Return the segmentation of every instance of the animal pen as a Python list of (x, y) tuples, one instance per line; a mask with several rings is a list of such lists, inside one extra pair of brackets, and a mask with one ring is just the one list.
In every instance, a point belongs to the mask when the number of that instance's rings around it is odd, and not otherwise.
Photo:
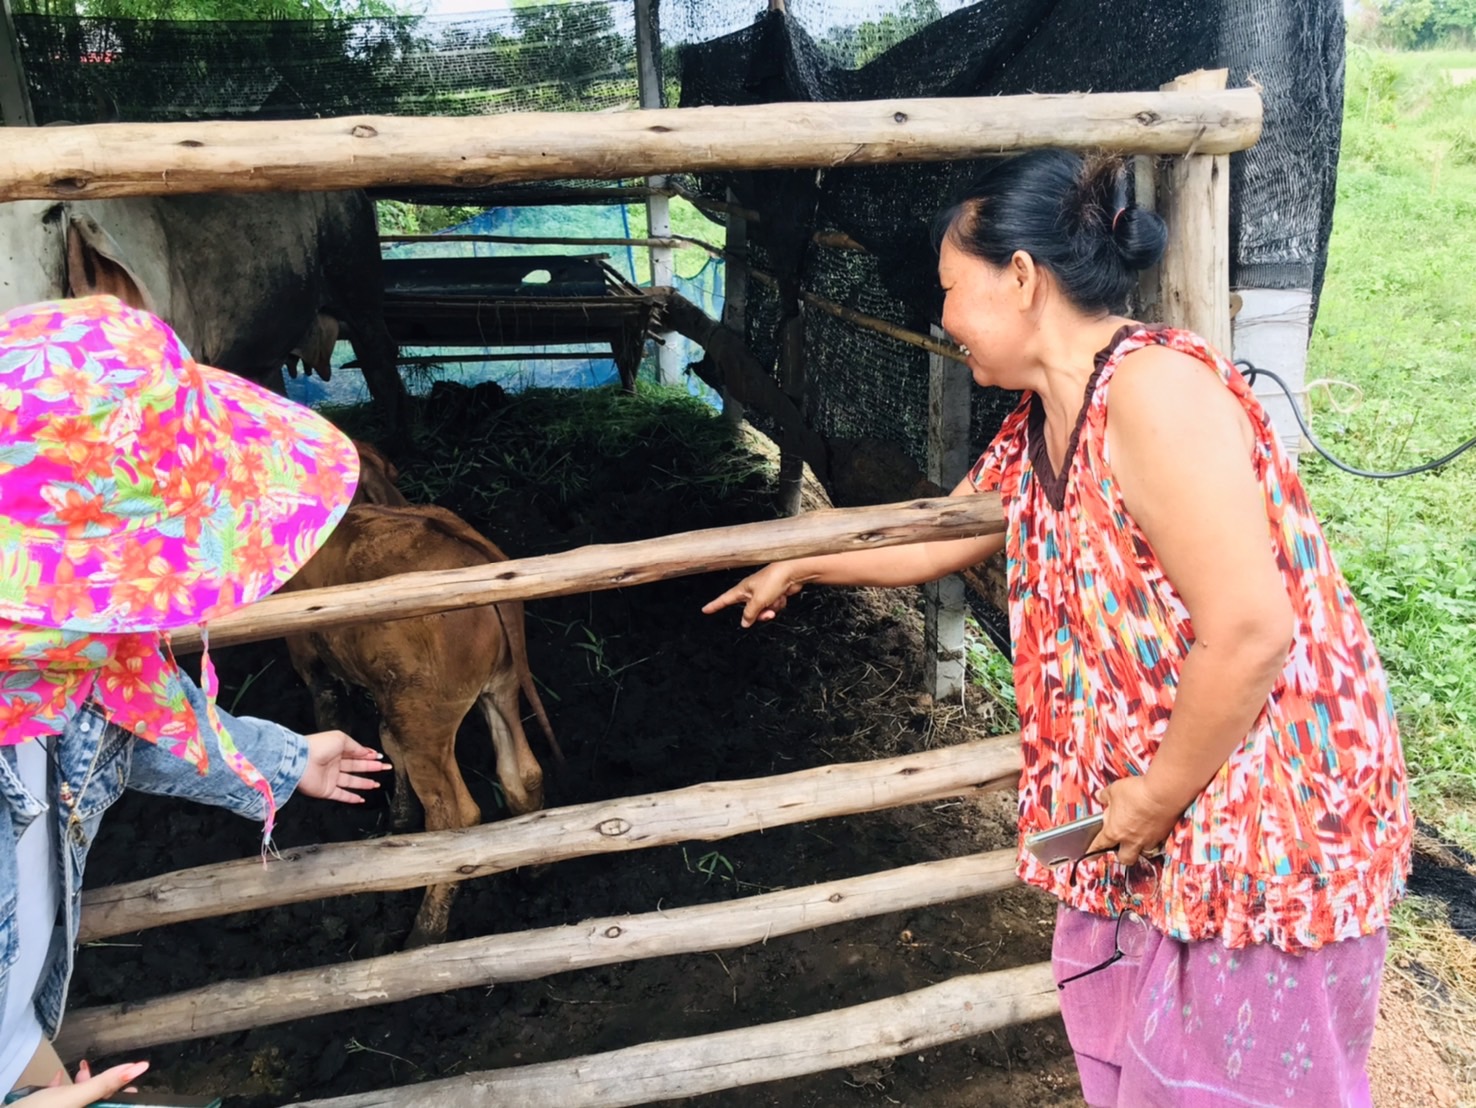
[[(1192, 329), (1230, 349), (1232, 239), (1229, 154), (1252, 147), (1262, 131), (1262, 98), (1255, 88), (1227, 88), (1227, 72), (1196, 70), (1153, 91), (662, 108), (654, 90), (636, 111), (455, 117), (350, 116), (280, 123), (233, 121), (114, 124), (0, 133), (0, 199), (102, 197), (167, 193), (385, 187), (454, 190), (538, 182), (652, 178), (639, 194), (656, 207), (649, 237), (631, 241), (653, 254), (655, 325), (689, 335), (709, 356), (696, 370), (731, 401), (754, 408), (771, 427), (794, 508), (802, 466), (824, 467), (831, 456), (806, 418), (802, 325), (791, 322), (776, 355), (778, 380), (744, 343), (742, 276), (767, 282), (818, 311), (929, 352), (928, 478), (946, 488), (968, 462), (967, 373), (947, 338), (899, 326), (747, 267), (747, 235), (767, 217), (728, 199), (697, 198), (727, 219), (727, 241), (708, 247), (727, 258), (740, 290), (718, 322), (666, 287), (673, 238), (659, 211), (671, 174), (745, 173), (797, 180), (825, 168), (965, 161), (1048, 145), (1134, 154), (1136, 198), (1168, 220), (1169, 250), (1141, 289), (1140, 313)], [(418, 888), (587, 856), (735, 836), (793, 824), (1010, 788), (1021, 768), (1017, 735), (901, 756), (558, 808), (467, 829), (293, 849), (264, 866), (254, 857), (87, 892), (80, 936), (84, 943), (169, 924), (345, 894)], [(468, 940), (68, 1014), (59, 1046), (65, 1054), (109, 1054), (479, 985), (528, 980), (571, 969), (740, 946), (859, 918), (998, 892), (1015, 884), (1013, 850), (998, 850), (754, 896), (723, 904), (668, 908)], [(1050, 1015), (1059, 1008), (1049, 964), (958, 977), (919, 991), (798, 1019), (308, 1103), (342, 1106), (506, 1103), (527, 1106), (631, 1105), (690, 1096), (899, 1055)], [(613, 589), (784, 558), (1000, 532), (1004, 520), (997, 495), (810, 512), (765, 522), (269, 598), (210, 627), (213, 646), (489, 604)], [(935, 689), (958, 687), (962, 588), (944, 584), (931, 595), (929, 651)], [(642, 71), (653, 70), (659, 52), (646, 0), (636, 0)], [(816, 231), (826, 249), (861, 248), (837, 231)], [(179, 652), (199, 645), (186, 634), (173, 639)]]

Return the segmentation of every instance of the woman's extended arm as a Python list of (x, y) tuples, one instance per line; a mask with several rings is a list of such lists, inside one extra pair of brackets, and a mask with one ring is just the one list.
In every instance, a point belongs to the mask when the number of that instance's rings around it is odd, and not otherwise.
[[(775, 618), (790, 598), (808, 584), (889, 587), (901, 587), (933, 581), (986, 560), (1004, 547), (1004, 533), (965, 539), (926, 541), (912, 544), (774, 562), (746, 578), (702, 608), (707, 615), (739, 603), (744, 605), (740, 624), (745, 627)], [(951, 496), (977, 495), (977, 490), (967, 477), (952, 490)]]

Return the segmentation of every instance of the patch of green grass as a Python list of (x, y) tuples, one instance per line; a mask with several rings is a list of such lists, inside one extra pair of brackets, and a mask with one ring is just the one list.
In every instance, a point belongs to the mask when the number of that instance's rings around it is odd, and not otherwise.
[[(581, 390), (528, 389), (469, 418), (456, 401), (427, 409), (418, 439), (430, 449), (401, 466), (401, 488), (412, 501), (443, 503), (455, 493), (457, 510), (494, 507), (509, 487), (517, 487), (519, 502), (565, 506), (602, 497), (605, 483), (628, 492), (630, 483), (614, 467), (642, 474), (645, 486), (716, 502), (741, 489), (769, 483), (764, 460), (747, 448), (715, 411), (684, 390), (642, 381), (635, 395), (613, 388)], [(591, 472), (587, 458), (608, 459), (611, 470)], [(441, 419), (464, 420), (459, 424), (441, 425)], [(449, 454), (439, 443), (455, 443)]]
[[(1308, 379), (1347, 382), (1359, 391), (1311, 389), (1312, 427), (1327, 447), (1347, 461), (1368, 469), (1399, 469), (1439, 456), (1476, 432), (1476, 83), (1454, 86), (1446, 70), (1476, 67), (1476, 52), (1386, 53), (1351, 47), (1338, 195), (1326, 282), (1310, 353)], [(1471, 844), (1476, 787), (1476, 450), (1437, 473), (1383, 483), (1351, 477), (1310, 454), (1303, 454), (1303, 475), (1337, 558), (1365, 612), (1390, 674), (1411, 770), (1415, 805)]]
[(972, 616), (966, 616), (965, 657), (967, 679), (981, 691), (995, 710), (994, 729), (1002, 733), (1019, 730), (1019, 723), (1013, 666), (985, 636)]

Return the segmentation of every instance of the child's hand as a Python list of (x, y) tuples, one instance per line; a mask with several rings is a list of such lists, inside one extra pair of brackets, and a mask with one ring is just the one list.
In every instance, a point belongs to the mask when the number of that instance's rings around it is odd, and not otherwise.
[(382, 772), (392, 768), (378, 751), (359, 744), (344, 732), (335, 730), (307, 735), (308, 765), (297, 787), (297, 792), (319, 798), (354, 804), (363, 803), (364, 798), (353, 790), (379, 789), (379, 782), (356, 774)]
[(141, 1062), (118, 1065), (93, 1077), (87, 1062), (83, 1061), (79, 1065), (75, 1084), (62, 1084), (63, 1073), (59, 1073), (50, 1085), (22, 1097), (14, 1102), (27, 1108), (84, 1108), (121, 1091), (148, 1069), (149, 1063)]

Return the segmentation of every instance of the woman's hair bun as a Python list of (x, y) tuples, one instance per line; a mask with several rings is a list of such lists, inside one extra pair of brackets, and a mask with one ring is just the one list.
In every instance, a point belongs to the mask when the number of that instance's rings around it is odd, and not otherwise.
[(1133, 205), (1118, 210), (1109, 229), (1113, 243), (1127, 268), (1136, 271), (1150, 268), (1161, 260), (1167, 243), (1167, 228), (1163, 219), (1153, 211)]

